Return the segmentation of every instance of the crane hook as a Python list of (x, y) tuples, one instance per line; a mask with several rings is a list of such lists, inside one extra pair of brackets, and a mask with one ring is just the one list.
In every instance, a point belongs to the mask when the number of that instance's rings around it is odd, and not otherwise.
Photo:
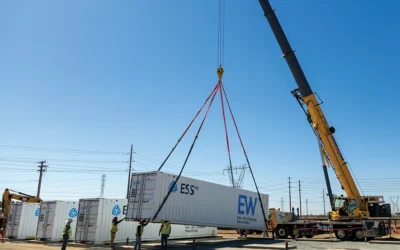
[(217, 75), (219, 79), (221, 79), (224, 73), (224, 69), (221, 67), (220, 66), (217, 70)]

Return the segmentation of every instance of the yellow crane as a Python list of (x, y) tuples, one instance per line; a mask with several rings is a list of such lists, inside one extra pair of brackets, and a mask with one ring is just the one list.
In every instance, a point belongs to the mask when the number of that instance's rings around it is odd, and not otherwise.
[[(350, 226), (361, 221), (373, 220), (378, 217), (391, 217), (390, 204), (384, 204), (383, 196), (367, 196), (361, 195), (351, 173), (347, 162), (344, 158), (334, 136), (336, 129), (329, 125), (321, 107), (321, 104), (317, 99), (316, 93), (313, 92), (290, 44), (268, 0), (259, 0), (260, 4), (283, 53), (283, 57), (286, 61), (298, 86), (299, 87), (291, 92), (295, 97), (304, 111), (313, 131), (317, 137), (324, 169), (332, 210), (329, 215), (331, 220), (341, 223), (341, 227), (346, 226)], [(333, 195), (330, 186), (329, 179), (326, 173), (326, 166), (332, 167), (347, 197)], [(355, 232), (347, 230), (338, 234), (337, 237), (343, 239), (353, 236), (360, 239), (362, 231), (358, 230)], [(375, 226), (370, 223), (364, 224), (365, 228), (379, 228), (380, 234), (384, 234), (382, 221)], [(349, 222), (344, 225), (343, 222)]]

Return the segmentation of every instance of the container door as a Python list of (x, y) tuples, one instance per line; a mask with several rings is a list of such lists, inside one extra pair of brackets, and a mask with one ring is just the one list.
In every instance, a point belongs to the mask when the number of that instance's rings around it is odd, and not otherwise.
[(78, 216), (76, 229), (75, 240), (79, 242), (85, 241), (84, 240), (84, 234), (85, 222), (84, 217), (85, 219), (86, 205), (85, 207), (86, 201), (84, 200), (80, 200), (79, 203), (78, 212)]
[(141, 214), (149, 214), (145, 212), (152, 209), (152, 202), (154, 197), (156, 186), (157, 173), (150, 174), (134, 174), (132, 177), (130, 198), (129, 199), (129, 205), (128, 218), (132, 218), (137, 219), (143, 218)]
[(47, 215), (46, 215), (49, 203), (42, 203), (40, 206), (40, 215), (39, 215), (37, 231), (36, 237), (39, 239), (45, 239), (46, 237), (46, 219)]
[(88, 212), (85, 217), (86, 222), (85, 220), (87, 226), (84, 228), (86, 229), (85, 233), (87, 240), (87, 241), (91, 242), (95, 241), (97, 226), (97, 222), (99, 215), (98, 213), (99, 209), (100, 201), (98, 200), (91, 200), (89, 201), (88, 202)]
[(81, 200), (79, 206), (79, 214), (78, 216), (76, 236), (75, 237), (77, 241), (84, 242), (91, 242), (95, 240), (97, 220), (98, 215), (99, 201), (97, 200)]
[(22, 212), (22, 204), (12, 204), (10, 209), (10, 213), (8, 218), (7, 225), (6, 234), (8, 238), (17, 238), (20, 225), (20, 224)]
[(53, 202), (52, 203), (48, 203), (46, 214), (46, 221), (45, 238), (47, 239), (51, 239), (54, 228), (55, 216), (55, 214), (57, 203)]

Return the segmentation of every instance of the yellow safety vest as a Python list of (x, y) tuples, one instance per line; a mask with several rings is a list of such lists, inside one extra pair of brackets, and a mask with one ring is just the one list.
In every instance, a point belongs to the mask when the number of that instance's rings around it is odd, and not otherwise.
[(169, 235), (170, 233), (171, 225), (168, 223), (164, 222), (162, 225), (161, 234), (164, 235)]
[[(68, 234), (70, 238), (72, 235), (72, 228), (69, 224), (69, 227)], [(62, 235), (65, 235), (66, 233), (66, 228), (68, 224), (68, 222), (64, 227), (62, 233)]]
[[(143, 235), (144, 227), (143, 225), (139, 224), (137, 227), (136, 231), (136, 235), (140, 236)], [(139, 227), (140, 229), (140, 235), (139, 232)]]
[(114, 223), (112, 223), (110, 232), (112, 233), (116, 233), (118, 230), (118, 225), (114, 225)]

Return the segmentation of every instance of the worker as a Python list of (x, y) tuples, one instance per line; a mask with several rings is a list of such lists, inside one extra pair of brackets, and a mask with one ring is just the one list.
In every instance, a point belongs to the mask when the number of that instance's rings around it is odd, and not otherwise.
[(65, 250), (67, 246), (67, 243), (69, 239), (72, 235), (72, 231), (71, 224), (73, 221), (70, 217), (66, 222), (66, 225), (64, 226), (62, 234), (63, 238), (63, 244), (61, 250)]
[(141, 236), (143, 235), (144, 227), (150, 222), (143, 219), (142, 219), (138, 225), (136, 229), (136, 240), (134, 248), (134, 250), (138, 249), (140, 250), (141, 248)]
[(1, 242), (4, 243), (4, 239), (6, 232), (6, 216), (2, 216), (0, 219), (0, 230), (1, 238)]
[(118, 217), (114, 217), (112, 221), (110, 232), (111, 232), (111, 240), (110, 245), (111, 249), (115, 249), (114, 242), (116, 235), (116, 234), (118, 230), (118, 224), (124, 220), (125, 218), (122, 219), (118, 221)]
[(275, 221), (272, 219), (268, 220), (268, 223), (271, 229), (272, 235), (272, 237), (275, 241), (276, 235), (276, 226), (277, 226)]
[(171, 232), (171, 228), (170, 221), (165, 220), (161, 220), (162, 224), (160, 228), (159, 235), (160, 236), (161, 234), (161, 249), (167, 249), (167, 243), (168, 237), (169, 237)]

